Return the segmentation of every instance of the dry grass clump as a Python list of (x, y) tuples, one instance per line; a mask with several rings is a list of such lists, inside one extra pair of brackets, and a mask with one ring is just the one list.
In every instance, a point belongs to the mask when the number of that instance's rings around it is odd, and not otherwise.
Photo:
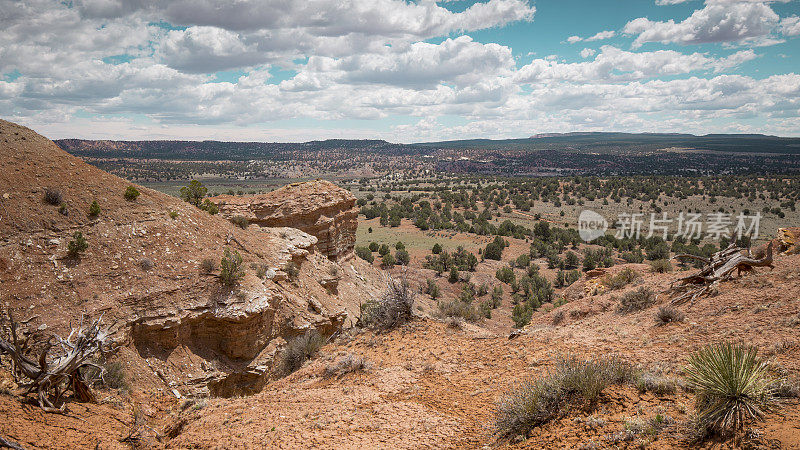
[(650, 262), (651, 270), (655, 273), (667, 273), (672, 272), (673, 268), (670, 260), (666, 259), (659, 259)]
[(249, 220), (245, 217), (240, 215), (237, 215), (229, 219), (231, 223), (243, 229), (244, 229), (248, 228), (249, 224)]
[(399, 280), (390, 280), (388, 286), (387, 290), (382, 298), (378, 300), (370, 300), (361, 305), (360, 316), (358, 320), (358, 325), (365, 327), (386, 330), (392, 329), (405, 323), (411, 320), (413, 316), (413, 307), (415, 299), (415, 294), (409, 283), (404, 279)]
[(784, 378), (780, 378), (771, 384), (770, 388), (774, 397), (781, 398), (796, 398), (800, 397), (800, 382), (797, 380), (792, 380)]
[(140, 268), (144, 271), (148, 271), (152, 270), (155, 266), (155, 264), (152, 259), (148, 258), (144, 258), (139, 261), (139, 264)]
[(617, 308), (617, 313), (625, 314), (643, 310), (654, 304), (656, 300), (656, 295), (651, 289), (644, 287), (640, 287), (639, 289), (625, 293), (620, 299), (620, 303)]
[(603, 389), (613, 384), (628, 382), (636, 375), (631, 366), (614, 358), (590, 360), (583, 360), (573, 357), (566, 357), (559, 360), (549, 374), (539, 379), (523, 381), (515, 387), (500, 400), (495, 409), (495, 426), (498, 433), (503, 436), (526, 435), (534, 428), (562, 415), (573, 406), (592, 405), (596, 403)]
[(661, 326), (665, 325), (669, 323), (678, 322), (683, 322), (685, 318), (685, 314), (683, 312), (676, 308), (668, 305), (668, 306), (659, 307), (657, 311), (654, 316), (655, 321), (657, 325)]
[(438, 312), (439, 316), (443, 318), (455, 318), (465, 320), (469, 322), (478, 322), (483, 316), (482, 312), (477, 309), (472, 303), (465, 302), (459, 299), (450, 300), (442, 301), (437, 302)]
[(642, 372), (637, 378), (634, 384), (637, 389), (641, 392), (651, 392), (656, 395), (661, 396), (674, 394), (677, 390), (678, 386), (678, 382), (676, 378), (663, 375), (664, 374), (653, 372)]
[(290, 374), (302, 367), (305, 362), (313, 357), (324, 344), (324, 338), (315, 330), (310, 330), (304, 334), (291, 339), (287, 344), (281, 357), (278, 374), (285, 376)]
[(690, 356), (689, 364), (685, 370), (689, 387), (696, 392), (696, 421), (702, 437), (712, 435), (725, 436), (741, 431), (748, 421), (762, 419), (766, 411), (772, 406), (774, 381), (768, 372), (768, 367), (757, 355), (757, 349), (743, 344), (722, 343), (707, 346)]
[(625, 286), (634, 281), (640, 277), (639, 273), (634, 270), (630, 268), (625, 268), (620, 272), (616, 275), (612, 276), (607, 275), (603, 278), (602, 283), (611, 290), (615, 290), (620, 289)]
[(200, 269), (202, 273), (206, 273), (207, 274), (212, 273), (216, 270), (217, 266), (215, 261), (210, 258), (206, 258), (201, 261), (200, 265)]
[(349, 373), (368, 371), (372, 369), (373, 366), (371, 362), (365, 358), (351, 353), (349, 353), (327, 365), (324, 370), (323, 374), (324, 378), (340, 378)]
[(54, 188), (45, 188), (44, 194), (44, 198), (45, 202), (51, 205), (58, 206), (62, 204), (63, 200), (63, 196), (59, 190)]
[(462, 318), (458, 317), (448, 317), (445, 319), (445, 323), (448, 328), (458, 330), (462, 330), (464, 327), (464, 321)]

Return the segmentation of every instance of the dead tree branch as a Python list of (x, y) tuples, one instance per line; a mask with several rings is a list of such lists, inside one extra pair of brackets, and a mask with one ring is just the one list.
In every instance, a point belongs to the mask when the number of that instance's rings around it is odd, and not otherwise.
[(729, 247), (714, 254), (709, 258), (705, 258), (694, 255), (683, 254), (677, 255), (671, 259), (692, 259), (703, 262), (704, 266), (696, 273), (676, 280), (670, 286), (668, 291), (679, 295), (672, 300), (673, 304), (679, 305), (696, 299), (715, 290), (720, 282), (730, 280), (735, 269), (738, 275), (746, 271), (752, 271), (754, 267), (772, 267), (773, 258), (772, 245), (771, 241), (767, 248), (765, 257), (759, 259), (755, 259), (743, 253), (744, 249), (731, 244)]
[(44, 339), (40, 331), (22, 332), (18, 329), (21, 322), (16, 322), (9, 313), (3, 322), (0, 335), (0, 355), (6, 354), (10, 356), (13, 376), (26, 395), (33, 393), (37, 395), (39, 405), (47, 412), (63, 412), (66, 405), (62, 403), (60, 407), (56, 407), (66, 392), (71, 390), (79, 400), (93, 402), (97, 400), (82, 375), (81, 368), (98, 367), (89, 360), (95, 355), (109, 350), (110, 336), (109, 329), (102, 327), (102, 316), (92, 322), (86, 322), (86, 317), (82, 318), (78, 328), (72, 328), (66, 339), (54, 335)]

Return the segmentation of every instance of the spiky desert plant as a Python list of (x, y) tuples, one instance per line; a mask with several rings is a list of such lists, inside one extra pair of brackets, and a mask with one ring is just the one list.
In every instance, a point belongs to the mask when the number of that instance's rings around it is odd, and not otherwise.
[(757, 355), (757, 349), (743, 344), (721, 343), (707, 346), (690, 356), (689, 363), (685, 371), (689, 385), (696, 393), (697, 420), (707, 431), (722, 435), (741, 430), (747, 420), (761, 419), (769, 408), (772, 398), (771, 386), (773, 381), (769, 375), (767, 366)]

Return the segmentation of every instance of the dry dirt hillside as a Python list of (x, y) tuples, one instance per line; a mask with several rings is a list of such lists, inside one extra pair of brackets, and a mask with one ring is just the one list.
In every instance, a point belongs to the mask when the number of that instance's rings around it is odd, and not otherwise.
[[(503, 327), (441, 321), (428, 316), (433, 302), (417, 294), (424, 309), (411, 321), (387, 333), (350, 328), (362, 300), (381, 296), (387, 283), (376, 270), (348, 253), (351, 225), (327, 221), (333, 217), (352, 217), (346, 210), (315, 216), (313, 207), (295, 220), (306, 229), (259, 227), (264, 214), (253, 212), (247, 230), (174, 198), (141, 187), (136, 201), (123, 198), (129, 183), (85, 164), (26, 128), (0, 121), (0, 153), (4, 157), (0, 180), (0, 300), (3, 310), (30, 321), (29, 326), (62, 333), (84, 313), (117, 323), (119, 349), (110, 361), (121, 363), (130, 388), (101, 390), (96, 403), (69, 402), (66, 414), (46, 414), (35, 404), (21, 402), (7, 372), (0, 371), (0, 435), (29, 448), (593, 448), (687, 448), (695, 397), (682, 380), (688, 356), (706, 344), (727, 341), (755, 344), (774, 375), (793, 380), (800, 375), (800, 255), (775, 255), (774, 268), (760, 268), (720, 285), (717, 294), (677, 307), (686, 319), (661, 325), (653, 319), (657, 309), (670, 303), (664, 294), (634, 313), (619, 313), (620, 297), (644, 287), (662, 293), (681, 273), (656, 274), (646, 265), (620, 265), (608, 270), (610, 276), (631, 268), (639, 277), (618, 289), (594, 295), (585, 290), (586, 278), (567, 289), (569, 303), (539, 309), (526, 329), (510, 336)], [(637, 380), (604, 388), (596, 404), (579, 404), (525, 435), (499, 436), (495, 428), (495, 405), (525, 380), (545, 377), (562, 358), (597, 359), (613, 355), (636, 369)], [(738, 440), (705, 442), (703, 448), (800, 448), (800, 400), (789, 395), (778, 400), (763, 422), (753, 423)], [(288, 377), (271, 376), (287, 340), (313, 327), (332, 337), (316, 356)], [(238, 286), (226, 287), (219, 282), (219, 268), (208, 274), (199, 266), (206, 257), (219, 262), (225, 248), (241, 252), (246, 272)], [(75, 231), (81, 231), (90, 245), (81, 259), (67, 258), (67, 246)], [(66, 215), (44, 200), (46, 188), (61, 190)], [(320, 192), (318, 184), (284, 190), (299, 205), (304, 192)], [(247, 215), (259, 205), (235, 205), (229, 214)], [(103, 209), (95, 219), (86, 214), (93, 200)], [(260, 203), (276, 205), (275, 198), (265, 197)], [(281, 211), (282, 220), (293, 211)]]
[[(679, 274), (651, 274), (646, 264), (615, 267), (612, 274), (629, 267), (640, 273), (643, 278), (618, 291), (577, 299), (550, 312), (540, 312), (522, 334), (512, 339), (467, 323), (456, 329), (433, 319), (419, 320), (385, 334), (365, 332), (342, 336), (309, 365), (252, 397), (209, 401), (200, 411), (186, 411), (179, 416), (186, 422), (183, 432), (166, 446), (171, 448), (200, 447), (353, 448), (682, 448), (699, 446), (686, 442), (688, 420), (694, 409), (694, 395), (682, 389), (682, 372), (690, 353), (712, 342), (743, 341), (757, 346), (776, 372), (795, 380), (800, 373), (800, 270), (800, 255), (776, 257), (775, 269), (763, 269), (721, 286), (719, 294), (679, 308), (686, 314), (684, 321), (659, 326), (654, 319), (655, 310), (669, 302), (662, 298), (646, 310), (624, 315), (615, 311), (621, 294), (644, 287), (662, 291)], [(494, 430), (494, 409), (498, 400), (525, 379), (545, 376), (558, 359), (567, 355), (590, 359), (614, 355), (636, 366), (651, 380), (674, 385), (675, 393), (643, 391), (634, 386), (622, 385), (605, 389), (597, 406), (579, 406), (564, 417), (539, 427), (526, 438), (499, 439)], [(800, 448), (800, 403), (797, 398), (781, 399), (763, 423), (756, 423), (742, 443), (708, 441), (703, 448)], [(330, 377), (342, 359), (364, 357), (369, 363), (366, 370)], [(576, 290), (584, 288), (579, 280)]]
[[(261, 228), (256, 225), (243, 229), (176, 198), (137, 186), (140, 195), (132, 201), (124, 197), (131, 183), (101, 171), (64, 152), (47, 139), (26, 128), (0, 120), (0, 154), (3, 158), (0, 173), (0, 306), (18, 320), (31, 319), (27, 327), (63, 334), (85, 314), (92, 318), (102, 315), (106, 324), (115, 324), (117, 345), (121, 346), (113, 360), (121, 362), (133, 392), (145, 396), (167, 392), (171, 395), (234, 395), (259, 389), (272, 373), (275, 355), (290, 338), (316, 328), (326, 337), (354, 321), (361, 301), (381, 294), (386, 284), (379, 272), (352, 255), (352, 247), (341, 247), (336, 259), (317, 251), (318, 238), (294, 228)], [(241, 253), (245, 277), (232, 287), (219, 283), (220, 261), (225, 249)], [(79, 258), (68, 257), (68, 246), (75, 232), (81, 232), (89, 246)], [(293, 202), (306, 208), (299, 214), (314, 210), (314, 200), (299, 193)], [(46, 190), (57, 191), (61, 198), (53, 204), (46, 202)], [(12, 434), (7, 421), (0, 421), (0, 433)], [(209, 271), (201, 267), (204, 258), (214, 262), (215, 267)], [(101, 212), (93, 217), (88, 210), (95, 200)]]

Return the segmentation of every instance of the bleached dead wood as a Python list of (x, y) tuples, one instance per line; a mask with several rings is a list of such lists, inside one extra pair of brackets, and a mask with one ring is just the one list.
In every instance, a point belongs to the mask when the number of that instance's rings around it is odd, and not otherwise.
[(773, 245), (771, 241), (767, 247), (765, 256), (758, 260), (743, 253), (744, 249), (731, 244), (729, 247), (714, 254), (709, 258), (686, 254), (676, 255), (671, 259), (692, 259), (703, 262), (704, 266), (696, 273), (672, 282), (668, 291), (679, 295), (671, 301), (676, 305), (692, 301), (715, 290), (720, 282), (730, 280), (733, 276), (733, 272), (737, 271), (740, 276), (743, 271), (752, 271), (754, 267), (773, 267)]
[(54, 335), (45, 339), (40, 331), (28, 332), (21, 332), (18, 327), (26, 322), (17, 322), (8, 314), (4, 321), (0, 338), (0, 355), (6, 354), (10, 356), (13, 376), (25, 395), (33, 393), (37, 395), (39, 405), (47, 412), (63, 412), (66, 404), (56, 407), (65, 393), (71, 390), (80, 401), (95, 401), (94, 395), (82, 376), (81, 369), (93, 367), (102, 374), (103, 369), (90, 361), (92, 357), (107, 350), (111, 340), (109, 329), (102, 327), (102, 317), (84, 324), (85, 316), (77, 328), (72, 328), (66, 339)]

